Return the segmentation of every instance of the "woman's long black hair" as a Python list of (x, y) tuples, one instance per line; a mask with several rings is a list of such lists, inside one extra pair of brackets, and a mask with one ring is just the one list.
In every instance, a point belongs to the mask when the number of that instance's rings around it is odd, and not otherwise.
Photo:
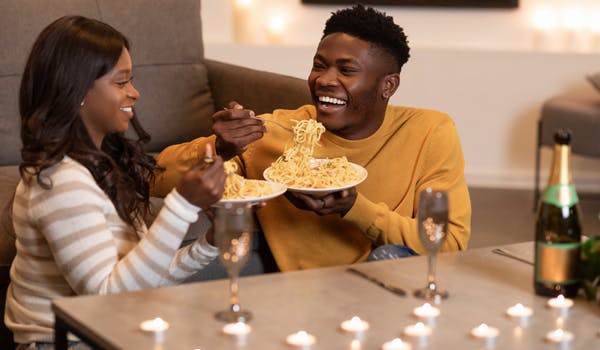
[(144, 152), (143, 144), (148, 142), (150, 137), (141, 126), (136, 116), (130, 121), (138, 140), (127, 139), (123, 133), (110, 134), (105, 137), (100, 150), (95, 146), (80, 117), (81, 103), (96, 80), (109, 72), (116, 64), (125, 48), (129, 49), (129, 43), (125, 36), (111, 26), (99, 21), (79, 16), (65, 16), (56, 20), (42, 31), (35, 42), (27, 62), (20, 86), (19, 105), (21, 118), (22, 162), (19, 168), (21, 177), (26, 180), (34, 176), (42, 188), (50, 188), (53, 184), (40, 172), (60, 162), (66, 154), (86, 167), (115, 206), (120, 218), (137, 229), (139, 221), (150, 209), (149, 183), (154, 180), (155, 160)]

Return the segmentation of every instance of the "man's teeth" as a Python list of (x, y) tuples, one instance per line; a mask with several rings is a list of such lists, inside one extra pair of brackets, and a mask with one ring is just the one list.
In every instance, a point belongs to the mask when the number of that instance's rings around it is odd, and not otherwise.
[(131, 113), (132, 111), (132, 107), (121, 107), (120, 110), (122, 110), (122, 111)]
[(332, 97), (326, 96), (321, 96), (320, 98), (319, 96), (319, 101), (325, 103), (340, 105), (344, 105), (347, 103), (343, 100)]

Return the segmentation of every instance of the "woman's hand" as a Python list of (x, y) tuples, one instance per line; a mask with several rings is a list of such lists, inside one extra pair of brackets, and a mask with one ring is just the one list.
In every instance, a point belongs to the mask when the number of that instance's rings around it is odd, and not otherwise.
[(213, 154), (212, 146), (207, 145), (203, 156), (196, 165), (186, 172), (176, 187), (177, 191), (189, 202), (202, 208), (206, 208), (220, 199), (224, 191), (224, 187), (226, 176), (224, 170), (222, 158)]

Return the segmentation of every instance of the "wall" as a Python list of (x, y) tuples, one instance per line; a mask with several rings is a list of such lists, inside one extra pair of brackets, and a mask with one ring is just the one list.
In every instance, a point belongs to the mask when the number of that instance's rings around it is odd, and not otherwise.
[[(553, 47), (535, 47), (534, 32), (531, 27), (533, 13), (543, 0), (522, 0), (519, 9), (453, 9), (404, 7), (378, 7), (391, 15), (404, 27), (412, 46), (411, 59), (403, 69), (401, 87), (392, 99), (392, 103), (439, 109), (448, 113), (454, 118), (461, 137), (466, 159), (466, 174), (469, 185), (519, 188), (531, 188), (533, 183), (535, 128), (541, 105), (546, 98), (562, 92), (596, 93), (585, 80), (585, 75), (600, 71), (600, 54), (587, 47), (584, 52)], [(261, 13), (254, 12), (249, 28), (254, 38), (252, 43), (241, 44), (232, 42), (231, 22), (232, 18), (231, 2), (218, 0), (204, 0), (203, 5), (204, 37), (207, 57), (264, 70), (274, 71), (303, 78), (307, 77), (324, 22), (336, 6), (303, 6), (299, 0), (254, 0)], [(574, 178), (580, 190), (600, 192), (600, 160), (575, 156), (573, 164)], [(285, 42), (269, 45), (261, 19), (282, 8), (287, 8), (289, 26), (286, 33)], [(545, 178), (551, 155), (549, 150), (544, 150), (542, 170)], [(555, 37), (555, 43), (563, 39)]]

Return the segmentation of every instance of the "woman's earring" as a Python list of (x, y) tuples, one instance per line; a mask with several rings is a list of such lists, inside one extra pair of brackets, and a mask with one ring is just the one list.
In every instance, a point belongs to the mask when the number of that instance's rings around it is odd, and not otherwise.
[(82, 106), (84, 106), (84, 101), (85, 103), (84, 99), (80, 104), (80, 106), (84, 107)]

